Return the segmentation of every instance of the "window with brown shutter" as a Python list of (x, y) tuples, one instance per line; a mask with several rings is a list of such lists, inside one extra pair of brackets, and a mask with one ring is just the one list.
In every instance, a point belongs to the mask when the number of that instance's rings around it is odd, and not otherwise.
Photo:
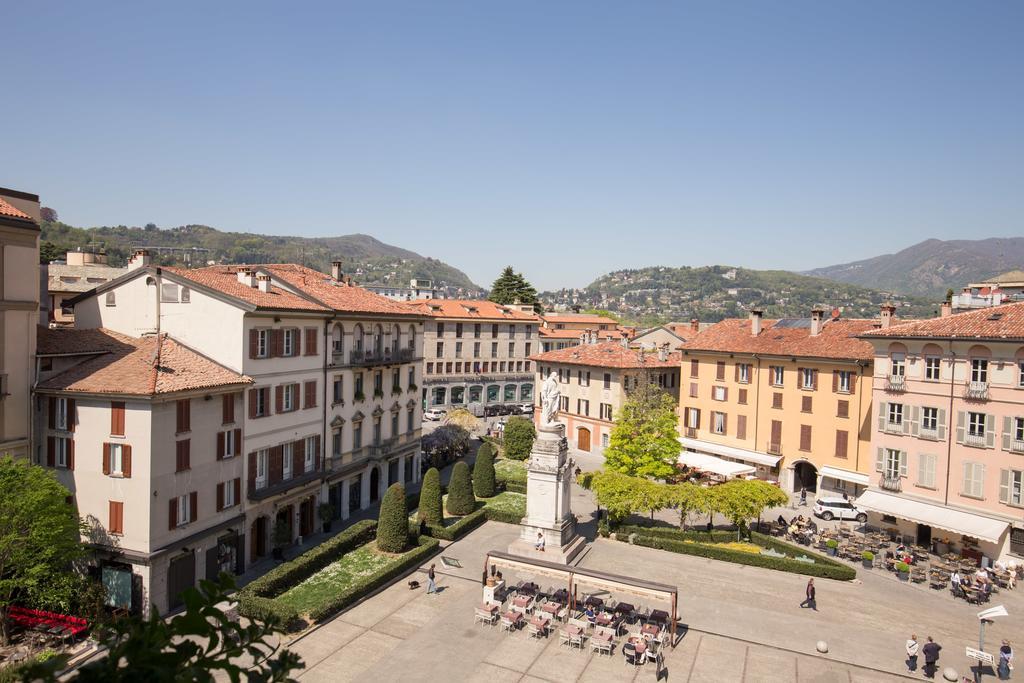
[(68, 439), (67, 449), (67, 470), (75, 470), (75, 439)]
[(74, 399), (67, 399), (66, 403), (67, 409), (67, 431), (74, 432), (76, 425), (76, 403)]
[(169, 501), (169, 523), (168, 527), (170, 531), (177, 528), (178, 522), (177, 518), (178, 508), (178, 499), (173, 497)]
[(716, 380), (721, 381), (725, 379), (725, 375), (726, 365), (724, 361), (717, 361), (716, 364)]
[(216, 459), (220, 460), (224, 458), (225, 454), (225, 432), (218, 432), (216, 438)]
[(56, 439), (52, 436), (47, 436), (47, 447), (46, 462), (48, 467), (54, 467), (56, 460), (55, 454), (56, 450)]
[(691, 359), (691, 365), (690, 376), (693, 378), (697, 378), (698, 376), (699, 361), (696, 359)]
[(737, 435), (736, 433), (738, 439), (746, 439), (746, 431), (747, 419), (745, 415), (738, 415), (737, 418)]
[(272, 357), (282, 357), (284, 350), (284, 330), (282, 329), (271, 330), (272, 342)]
[(123, 534), (123, 502), (117, 501), (109, 501), (108, 528), (108, 533), (119, 535)]
[(741, 404), (747, 404), (747, 389), (738, 389), (738, 402)]
[(771, 425), (771, 434), (768, 449), (769, 453), (777, 454), (781, 453), (782, 422), (778, 420), (772, 420)]
[(689, 394), (691, 398), (697, 398), (698, 396), (699, 385), (696, 383), (690, 383), (690, 389)]
[(259, 345), (259, 331), (255, 329), (250, 329), (249, 334), (249, 358), (254, 359), (258, 357)]
[(832, 370), (832, 390), (833, 394), (838, 392), (839, 380), (840, 375), (838, 370)]
[(176, 472), (182, 472), (190, 469), (190, 439), (186, 439), (176, 442)]
[(125, 436), (125, 402), (121, 401), (113, 401), (111, 404), (111, 430), (110, 434), (113, 436)]
[(293, 442), (292, 456), (293, 460), (292, 467), (293, 476), (301, 476), (304, 472), (304, 466), (305, 458), (304, 454), (305, 446), (305, 439), (301, 439)]
[(240, 496), (241, 478), (234, 478), (234, 499), (235, 505), (240, 505)]
[(131, 478), (132, 474), (132, 447), (129, 445), (122, 445), (122, 476), (125, 478)]
[(110, 464), (110, 443), (102, 443), (102, 473), (105, 475), (109, 475), (111, 471)]
[(783, 394), (778, 392), (774, 392), (772, 400), (772, 407), (780, 410), (783, 406)]
[(191, 399), (182, 399), (177, 401), (176, 432), (180, 434), (190, 431), (190, 423)]
[(48, 402), (48, 429), (56, 429), (56, 423), (57, 401), (56, 397), (49, 397)]
[(258, 389), (250, 389), (248, 393), (248, 416), (251, 420), (257, 417), (258, 403), (258, 397), (257, 395)]
[(235, 408), (235, 394), (233, 393), (222, 395), (222, 424), (232, 424), (235, 420), (234, 416)]
[(305, 328), (304, 340), (305, 346), (305, 355), (315, 356), (318, 352), (318, 339), (317, 341), (318, 332), (317, 328)]
[(314, 380), (305, 382), (304, 389), (305, 396), (304, 399), (304, 408), (308, 409), (316, 407), (317, 382)]
[(837, 402), (837, 416), (843, 418), (849, 417), (849, 401), (845, 400), (841, 400)]
[(275, 388), (275, 412), (279, 413), (283, 412), (283, 397), (284, 385), (277, 385)]
[(812, 396), (802, 396), (801, 405), (801, 412), (808, 413), (812, 412)]
[(197, 498), (198, 500), (197, 492), (194, 491), (189, 494), (190, 498), (190, 517), (189, 521), (192, 522), (196, 521), (198, 519), (198, 515)]
[(216, 486), (216, 511), (220, 511), (224, 509), (224, 483), (218, 483)]
[(836, 430), (836, 439), (835, 454), (837, 458), (848, 458), (848, 432), (844, 430)]
[(807, 452), (811, 450), (811, 425), (801, 425), (800, 432), (800, 441), (799, 450)]

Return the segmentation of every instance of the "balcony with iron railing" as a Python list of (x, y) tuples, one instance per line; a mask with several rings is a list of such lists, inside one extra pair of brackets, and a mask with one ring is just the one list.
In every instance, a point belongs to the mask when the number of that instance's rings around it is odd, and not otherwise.
[(1011, 439), (1009, 446), (1009, 451), (1015, 453), (1024, 454), (1024, 439)]
[(882, 431), (892, 434), (905, 434), (905, 424), (902, 420), (898, 421), (885, 419)]
[(938, 426), (929, 427), (922, 424), (919, 430), (918, 434), (921, 439), (937, 441), (941, 439), (939, 432)]
[(684, 436), (687, 438), (691, 438), (693, 439), (697, 438), (698, 432), (697, 428), (693, 427), (684, 427)]
[(883, 475), (879, 481), (879, 488), (889, 491), (896, 492), (901, 492), (902, 488), (901, 481), (902, 481), (902, 477), (898, 475)]
[(773, 455), (782, 455), (781, 442), (775, 442), (769, 441), (766, 445), (766, 453)]
[(415, 357), (414, 349), (408, 348), (393, 349), (388, 347), (381, 349), (356, 349), (349, 352), (349, 364), (355, 366), (369, 366), (411, 362)]
[(904, 392), (906, 389), (906, 379), (904, 375), (898, 374), (891, 374), (887, 376), (885, 388), (888, 392)]
[(968, 432), (964, 436), (964, 445), (983, 448), (986, 447), (986, 438), (984, 433), (974, 434)]
[(968, 400), (987, 400), (989, 396), (989, 386), (987, 381), (971, 381), (964, 387), (963, 397)]

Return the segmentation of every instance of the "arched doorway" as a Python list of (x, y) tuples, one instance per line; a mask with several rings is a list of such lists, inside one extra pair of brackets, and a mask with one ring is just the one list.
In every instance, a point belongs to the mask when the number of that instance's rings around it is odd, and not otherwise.
[(371, 468), (370, 479), (370, 501), (373, 502), (377, 501), (379, 497), (380, 477), (380, 472), (378, 467), (375, 466)]
[(591, 443), (591, 432), (588, 428), (582, 427), (578, 429), (578, 441), (577, 446), (578, 450), (588, 452), (590, 451)]
[(803, 487), (810, 493), (816, 492), (817, 478), (817, 469), (814, 465), (807, 461), (800, 461), (794, 465), (793, 488), (793, 492), (799, 492)]

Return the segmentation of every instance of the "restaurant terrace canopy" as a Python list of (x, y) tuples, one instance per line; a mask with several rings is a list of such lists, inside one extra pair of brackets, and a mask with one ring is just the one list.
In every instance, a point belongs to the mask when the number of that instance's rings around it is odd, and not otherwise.
[(679, 464), (720, 475), (729, 478), (755, 473), (755, 468), (746, 464), (725, 460), (708, 454), (686, 451), (682, 451), (678, 459)]
[(609, 592), (615, 595), (627, 595), (634, 598), (658, 603), (667, 607), (670, 620), (669, 625), (672, 648), (676, 643), (676, 626), (678, 619), (678, 591), (677, 587), (636, 578), (514, 555), (498, 551), (490, 551), (485, 558), (485, 573), (490, 567), (503, 568), (519, 573), (546, 577), (565, 585), (570, 599), (569, 607), (574, 608), (576, 600), (576, 588), (580, 586)]

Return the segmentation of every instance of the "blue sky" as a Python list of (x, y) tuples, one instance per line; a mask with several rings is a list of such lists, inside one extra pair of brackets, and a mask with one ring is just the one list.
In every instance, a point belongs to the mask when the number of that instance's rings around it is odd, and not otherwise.
[(313, 236), (361, 232), (451, 263), (485, 286), (510, 262), (540, 287), (582, 286), (606, 271), (628, 266), (725, 264), (800, 270), (895, 251), (923, 239), (1024, 235), (1024, 2), (751, 2), (745, 3), (473, 2), (266, 3), (11, 3), (5, 9), (2, 185), (37, 192), (72, 225), (205, 223), (222, 229)]

